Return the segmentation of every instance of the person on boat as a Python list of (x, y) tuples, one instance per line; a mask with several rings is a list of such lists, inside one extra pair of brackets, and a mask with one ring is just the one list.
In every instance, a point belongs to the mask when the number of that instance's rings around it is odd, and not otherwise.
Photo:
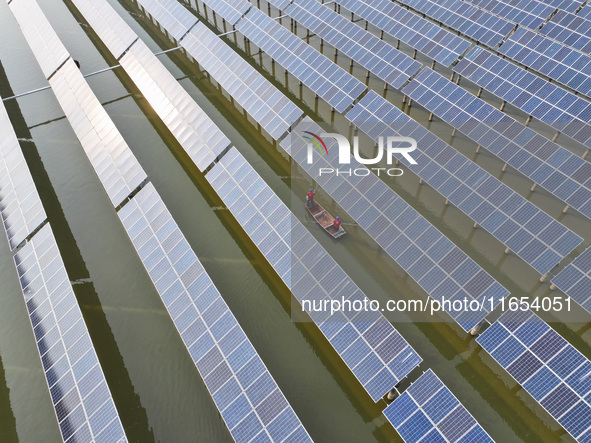
[(307, 205), (308, 207), (312, 207), (314, 204), (314, 197), (315, 193), (313, 189), (309, 189), (309, 191), (307, 194)]
[(337, 216), (334, 221), (333, 224), (333, 225), (337, 232), (339, 230), (341, 225), (341, 221), (339, 216)]

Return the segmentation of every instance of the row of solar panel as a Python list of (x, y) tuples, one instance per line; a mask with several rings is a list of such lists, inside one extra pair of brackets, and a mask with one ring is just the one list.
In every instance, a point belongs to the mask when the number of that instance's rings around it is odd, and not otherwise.
[(587, 249), (552, 279), (552, 283), (584, 308), (591, 313), (591, 247)]
[(555, 266), (582, 241), (580, 237), (565, 227), (490, 174), (440, 139), (375, 92), (370, 92), (345, 116), (375, 141), (393, 135), (397, 135), (414, 138), (419, 146), (412, 154), (416, 164), (412, 164), (402, 157), (408, 168), (428, 183), (447, 199), (512, 250), (521, 258), (540, 273), (545, 274)]
[[(403, 89), (404, 93), (482, 146), (563, 201), (591, 219), (591, 164), (578, 156), (552, 142), (480, 99), (430, 69), (425, 69), (408, 85)], [(569, 240), (568, 247), (574, 244), (575, 237), (565, 237), (557, 242)], [(567, 253), (566, 248), (561, 248), (562, 252)]]
[(591, 53), (591, 21), (579, 16), (560, 10), (540, 29), (540, 33), (552, 38), (580, 51), (587, 54)]
[(533, 29), (538, 29), (554, 12), (556, 8), (546, 3), (535, 0), (469, 0), (469, 2), (492, 13), (523, 26)]

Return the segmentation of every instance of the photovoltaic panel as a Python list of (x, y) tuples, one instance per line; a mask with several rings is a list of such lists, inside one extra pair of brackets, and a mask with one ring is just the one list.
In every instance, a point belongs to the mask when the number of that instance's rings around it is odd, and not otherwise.
[(554, 7), (560, 10), (564, 10), (570, 12), (575, 12), (581, 5), (585, 1), (581, 0), (545, 0), (545, 2)]
[(364, 294), (336, 262), (307, 230), (237, 150), (233, 147), (212, 169), (206, 177), (218, 194), (258, 248), (294, 295), (372, 398), (376, 402), (380, 399), (421, 362), (421, 358), (380, 312), (345, 310), (337, 312), (331, 316), (329, 311), (315, 311), (307, 308), (306, 301), (320, 302), (345, 299), (351, 302), (368, 300)]
[(549, 17), (553, 14), (556, 8), (542, 2), (535, 0), (470, 0), (469, 2), (492, 13), (523, 26), (533, 29), (538, 29), (545, 21)]
[(208, 6), (232, 25), (236, 24), (250, 8), (251, 4), (246, 0), (205, 0), (203, 3)]
[(581, 93), (589, 96), (591, 92), (591, 57), (542, 35), (535, 33), (524, 28), (518, 28), (514, 34), (498, 49), (500, 53), (544, 75)]
[(477, 443), (494, 442), (488, 434), (430, 368), (386, 408), (384, 414), (406, 443), (425, 442), (446, 442)]
[(410, 11), (388, 0), (370, 0), (366, 1), (356, 0), (339, 0), (337, 3), (357, 15), (363, 18), (385, 32), (423, 53), (434, 60), (446, 66), (450, 65), (470, 47), (471, 43)]
[(198, 23), (198, 19), (181, 4), (176, 0), (142, 0), (139, 4), (158, 22), (161, 24), (174, 39), (179, 40), (184, 36), (191, 27)]
[(569, 296), (589, 312), (591, 313), (591, 247), (588, 248), (556, 276), (553, 278), (552, 283)]
[(401, 0), (402, 3), (432, 18), (461, 33), (466, 35), (483, 44), (493, 48), (497, 47), (510, 32), (514, 29), (515, 25), (501, 18), (487, 12), (461, 0)]
[(17, 254), (14, 258), (40, 358), (63, 441), (74, 442), (78, 441), (111, 443), (127, 441), (124, 430), (86, 325), (70, 282), (50, 225), (46, 224)]
[(580, 243), (582, 239), (493, 176), (437, 137), (424, 127), (374, 92), (370, 92), (347, 114), (347, 118), (373, 139), (377, 141), (391, 135), (397, 135), (414, 138), (419, 146), (411, 155), (417, 164), (410, 164), (404, 157), (400, 158), (408, 168), (428, 183), (443, 196), (508, 247), (527, 263), (542, 274), (546, 274), (566, 255)]
[(504, 314), (477, 338), (478, 343), (553, 417), (578, 441), (583, 442), (591, 439), (591, 406), (589, 402), (591, 390), (591, 362), (540, 318), (530, 311), (509, 311)]
[(32, 177), (6, 110), (0, 96), (0, 212), (10, 249), (14, 250), (48, 218), (43, 207)]
[(420, 70), (423, 65), (395, 48), (329, 8), (315, 0), (296, 0), (285, 9), (285, 13), (324, 40), (371, 72), (379, 78), (396, 88), (400, 88), (411, 76)]
[(577, 12), (577, 16), (585, 18), (589, 20), (591, 20), (591, 5), (587, 4), (581, 10)]
[(258, 9), (253, 8), (237, 23), (236, 28), (240, 32), (327, 102), (339, 112), (344, 112), (362, 92), (366, 90), (366, 86), (339, 66)]
[[(425, 69), (404, 88), (403, 92), (486, 149), (580, 212), (591, 219), (591, 164), (568, 150), (554, 143), (480, 99), (430, 69)], [(554, 233), (551, 237), (557, 240), (557, 245), (568, 240), (567, 246), (577, 245), (576, 238), (569, 234), (559, 240), (556, 235), (567, 230), (558, 231), (553, 228)], [(563, 256), (568, 254), (566, 248), (560, 248)]]
[(538, 31), (542, 34), (561, 42), (586, 54), (591, 53), (591, 20), (589, 20), (565, 11), (560, 10)]
[(473, 82), (568, 136), (591, 149), (591, 105), (588, 101), (549, 82), (528, 71), (481, 48), (475, 47), (453, 68), (456, 72)]
[[(299, 165), (372, 237), (385, 252), (389, 255), (432, 297), (440, 302), (444, 299), (478, 303), (480, 307), (471, 311), (460, 310), (456, 311), (448, 305), (442, 306), (464, 330), (468, 331), (482, 320), (509, 292), (391, 189), (378, 177), (369, 171), (367, 175), (318, 175), (319, 168), (340, 168), (337, 142), (327, 137), (323, 139), (327, 146), (328, 154), (314, 157), (313, 162), (308, 164), (308, 143), (302, 136), (302, 131), (310, 131), (323, 137), (323, 130), (306, 117), (280, 145), (292, 158)], [(352, 158), (347, 168), (362, 170), (366, 167)]]
[(265, 441), (308, 442), (312, 441), (296, 415), (185, 238), (153, 186), (150, 182), (128, 203), (120, 210), (118, 214), (143, 264), (159, 294), (171, 318), (233, 438), (236, 442)]

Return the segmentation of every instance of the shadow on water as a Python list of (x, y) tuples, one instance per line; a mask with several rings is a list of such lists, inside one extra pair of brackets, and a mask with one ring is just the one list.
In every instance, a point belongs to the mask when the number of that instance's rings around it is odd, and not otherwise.
[(1, 358), (0, 361), (0, 441), (8, 443), (17, 442), (18, 438), (16, 426), (16, 420), (13, 413), (10, 402), (10, 391), (6, 383), (5, 372)]
[[(97, 293), (92, 282), (88, 281), (90, 274), (66, 219), (62, 208), (35, 144), (31, 141), (32, 136), (16, 100), (8, 100), (5, 104), (18, 138), (27, 141), (21, 143), (22, 150), (40, 196), (53, 231), (70, 280), (79, 283), (72, 285), (80, 306), (98, 356), (128, 438), (132, 441), (154, 441), (153, 431), (149, 427), (146, 411), (142, 406), (139, 397), (135, 391), (114, 336), (104, 313)], [(0, 95), (7, 97), (13, 95), (6, 73), (0, 62)], [(5, 427), (1, 423), (5, 418), (0, 403), (0, 437)], [(0, 385), (0, 400), (2, 397), (3, 385)]]

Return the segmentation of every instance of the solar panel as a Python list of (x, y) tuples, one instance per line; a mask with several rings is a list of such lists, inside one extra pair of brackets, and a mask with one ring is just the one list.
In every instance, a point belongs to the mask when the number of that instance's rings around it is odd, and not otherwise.
[(200, 262), (151, 183), (149, 183), (128, 203), (120, 210), (118, 214), (134, 246), (162, 300), (170, 316), (232, 436), (236, 442), (261, 441), (287, 441), (308, 442), (312, 441), (296, 415)]
[(0, 212), (10, 249), (14, 250), (47, 219), (47, 217), (21, 149), (8, 115), (0, 96)]
[(190, 28), (198, 23), (198, 19), (191, 13), (180, 3), (176, 0), (142, 0), (139, 4), (174, 38), (180, 41)]
[(542, 35), (535, 33), (524, 28), (518, 28), (514, 34), (498, 49), (500, 53), (577, 91), (587, 95), (591, 95), (591, 57)]
[(408, 168), (428, 183), (443, 196), (508, 247), (527, 263), (542, 274), (546, 274), (566, 255), (580, 243), (582, 239), (493, 176), (437, 137), (421, 125), (374, 92), (370, 92), (347, 114), (347, 118), (373, 139), (395, 135), (414, 138), (417, 142), (418, 148), (412, 155), (417, 164), (410, 164), (404, 157), (400, 158)]
[(370, 0), (366, 1), (354, 0), (339, 0), (337, 3), (366, 20), (385, 32), (416, 49), (436, 61), (448, 67), (471, 46), (470, 42), (446, 30), (410, 11), (388, 0)]
[(483, 44), (493, 48), (497, 47), (510, 32), (514, 29), (515, 25), (501, 18), (491, 14), (470, 4), (460, 0), (401, 0), (402, 3), (462, 33)]
[(536, 75), (521, 68), (481, 48), (476, 47), (453, 68), (456, 72), (473, 82), (568, 136), (590, 148), (591, 147), (591, 104), (586, 100), (542, 79)]
[(285, 13), (304, 26), (308, 28), (318, 36), (355, 61), (382, 80), (396, 88), (400, 88), (411, 76), (420, 70), (422, 64), (408, 56), (349, 20), (328, 8), (315, 0), (296, 0), (285, 9)]
[(545, 3), (535, 0), (469, 0), (469, 2), (492, 13), (523, 26), (533, 29), (538, 29), (545, 21), (549, 17), (554, 13), (555, 8)]
[[(480, 99), (430, 69), (425, 69), (402, 91), (435, 114), (504, 161), (589, 218), (591, 218), (591, 164), (578, 156), (552, 142)], [(566, 246), (575, 245), (576, 237), (569, 235), (557, 240), (557, 245), (568, 239)], [(559, 248), (563, 256), (568, 253), (565, 248)]]
[(68, 52), (53, 30), (40, 8), (34, 0), (14, 0), (8, 5), (19, 22), (22, 31), (29, 45), (33, 51), (46, 78), (50, 77), (66, 60), (69, 56)]
[(430, 368), (386, 408), (384, 414), (406, 443), (425, 442), (483, 442), (494, 442), (488, 434)]
[(366, 86), (339, 66), (333, 62), (261, 11), (253, 8), (237, 23), (236, 28), (240, 32), (327, 102), (339, 112), (344, 112), (362, 92), (366, 90)]
[(588, 248), (572, 262), (561, 271), (557, 276), (553, 278), (552, 283), (584, 308), (591, 313), (591, 247)]
[(338, 310), (332, 317), (330, 309), (321, 311), (310, 309), (306, 303), (345, 299), (362, 302), (368, 299), (359, 288), (294, 215), (236, 149), (232, 148), (212, 169), (206, 177), (218, 194), (258, 248), (311, 317), (319, 328), (375, 402), (380, 399), (421, 362), (421, 358), (379, 311)]
[(78, 303), (70, 282), (51, 228), (48, 223), (17, 253), (14, 258), (40, 358), (63, 441), (127, 442), (124, 430)]
[(361, 171), (359, 175), (329, 174), (319, 175), (319, 168), (342, 169), (343, 165), (339, 165), (338, 147), (335, 140), (325, 138), (328, 154), (314, 157), (313, 163), (308, 163), (308, 143), (301, 133), (305, 130), (322, 136), (323, 130), (306, 117), (280, 145), (280, 146), (297, 162), (378, 244), (390, 256), (435, 300), (456, 300), (460, 303), (479, 304), (472, 310), (457, 309), (445, 303), (442, 308), (466, 331), (478, 324), (509, 292), (495, 280), (391, 189), (378, 177), (369, 171), (362, 177), (365, 166), (352, 159), (345, 167)]
[(574, 12), (580, 7), (584, 0), (545, 0), (545, 2), (554, 7), (560, 10), (564, 10), (570, 12)]
[(232, 25), (235, 25), (251, 7), (250, 3), (246, 0), (205, 0), (203, 3), (219, 14)]
[(563, 43), (586, 54), (591, 53), (591, 20), (560, 10), (540, 29), (540, 33)]
[(586, 5), (578, 11), (577, 14), (578, 17), (582, 17), (591, 20), (591, 5)]
[(588, 441), (591, 436), (591, 406), (589, 402), (591, 389), (591, 362), (540, 318), (529, 310), (525, 312), (520, 310), (507, 312), (478, 337), (477, 342), (555, 419), (578, 441)]

